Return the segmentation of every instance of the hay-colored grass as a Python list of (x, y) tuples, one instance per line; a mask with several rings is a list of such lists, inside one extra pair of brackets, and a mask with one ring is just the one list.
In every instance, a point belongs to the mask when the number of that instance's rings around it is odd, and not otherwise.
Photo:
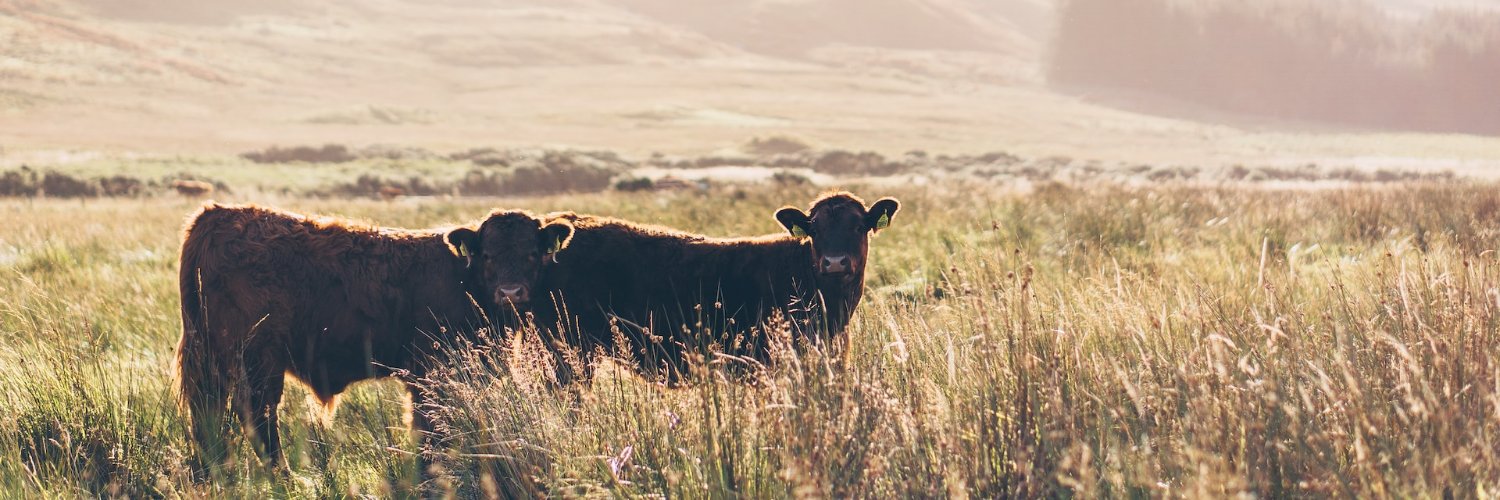
[[(549, 388), (534, 345), (520, 336), (465, 356), (468, 361), (430, 384), (451, 396), (440, 414), (452, 429), (441, 487), (472, 495), (770, 497), (1225, 496), (1484, 497), (1500, 491), (1500, 257), (1500, 190), (1489, 184), (1407, 184), (1322, 190), (1044, 185), (1027, 192), (955, 183), (921, 187), (853, 187), (859, 195), (897, 195), (904, 205), (893, 226), (872, 242), (869, 290), (842, 350), (785, 352), (751, 384), (730, 381), (717, 360), (689, 387), (668, 390), (613, 368), (576, 393)], [(242, 438), (220, 477), (195, 482), (184, 422), (171, 400), (169, 365), (180, 328), (174, 277), (182, 219), (196, 203), (168, 197), (124, 200), (0, 201), (0, 490), (4, 496), (416, 496), (416, 443), (402, 427), (402, 390), (391, 382), (357, 385), (329, 423), (320, 423), (300, 390), (289, 391), (283, 421), (291, 478), (265, 474)], [(718, 235), (776, 232), (770, 213), (783, 203), (805, 203), (815, 192), (777, 192), (768, 186), (700, 193), (617, 193), (525, 199), (361, 201), (278, 199), (289, 210), (345, 215), (391, 226), (428, 227), (468, 220), (496, 205), (602, 213)]]

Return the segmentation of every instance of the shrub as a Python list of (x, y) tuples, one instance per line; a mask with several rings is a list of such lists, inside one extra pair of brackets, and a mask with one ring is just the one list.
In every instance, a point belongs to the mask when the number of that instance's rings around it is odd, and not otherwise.
[(0, 196), (13, 197), (28, 197), (37, 195), (40, 187), (36, 172), (27, 168), (21, 171), (7, 171), (0, 175)]
[(654, 182), (649, 177), (628, 177), (615, 181), (613, 188), (618, 191), (634, 192), (639, 191), (651, 191), (654, 187)]
[(402, 160), (429, 160), (438, 158), (437, 154), (422, 148), (377, 144), (360, 149), (357, 153), (357, 157), (363, 159)]
[(284, 148), (275, 146), (259, 151), (244, 152), (241, 157), (256, 163), (290, 163), (295, 162), (318, 163), (343, 163), (357, 159), (346, 146), (338, 144), (326, 144), (320, 147), (308, 146), (297, 146)]
[(783, 186), (804, 186), (812, 184), (812, 180), (804, 174), (797, 172), (786, 170), (781, 170), (774, 173), (770, 180), (775, 184)]
[(756, 158), (740, 156), (711, 155), (698, 158), (692, 162), (691, 167), (704, 168), (726, 166), (752, 166), (758, 163)]
[(800, 153), (812, 149), (811, 145), (800, 139), (788, 136), (777, 135), (764, 138), (757, 137), (750, 140), (742, 149), (749, 154), (765, 156), (772, 155)]
[(99, 189), (97, 184), (75, 178), (66, 174), (54, 172), (47, 172), (43, 177), (41, 189), (46, 196), (70, 198), (79, 197), (93, 197), (99, 195)]
[(609, 186), (610, 179), (619, 173), (621, 169), (593, 156), (568, 152), (547, 152), (538, 160), (525, 162), (513, 167), (506, 184), (507, 194), (557, 193), (562, 192), (595, 192), (603, 190)]
[(99, 180), (100, 194), (104, 196), (129, 197), (139, 196), (144, 193), (146, 185), (142, 180), (136, 178), (120, 175), (107, 177)]
[(889, 163), (880, 154), (872, 152), (863, 152), (855, 153), (839, 150), (823, 152), (813, 161), (812, 167), (816, 172), (839, 175), (850, 175), (854, 174), (865, 175), (875, 175), (892, 173), (899, 169), (899, 164)]
[(458, 182), (456, 191), (464, 195), (495, 196), (505, 194), (503, 175), (496, 172), (475, 169), (470, 171)]
[(352, 183), (335, 186), (330, 191), (334, 194), (345, 196), (375, 197), (388, 198), (394, 193), (405, 195), (430, 196), (451, 192), (451, 186), (447, 187), (433, 183), (425, 178), (418, 176), (412, 176), (406, 179), (394, 179), (371, 174), (363, 174)]
[(468, 161), (476, 165), (483, 166), (509, 166), (513, 156), (509, 153), (492, 148), (486, 147), (482, 148), (473, 148), (463, 151), (451, 154), (447, 158), (453, 161)]

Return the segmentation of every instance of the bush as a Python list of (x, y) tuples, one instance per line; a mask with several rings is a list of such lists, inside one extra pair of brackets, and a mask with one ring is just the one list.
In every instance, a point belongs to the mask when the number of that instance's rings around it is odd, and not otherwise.
[(239, 156), (256, 163), (290, 163), (295, 162), (318, 163), (343, 163), (357, 159), (346, 146), (338, 144), (327, 144), (320, 147), (307, 146), (283, 147), (273, 146), (264, 150), (247, 152)]
[(1017, 156), (1006, 152), (991, 152), (982, 155), (976, 158), (977, 161), (988, 164), (997, 164), (1010, 165), (1019, 163), (1023, 160)]
[(757, 137), (750, 140), (742, 149), (749, 154), (758, 155), (774, 155), (799, 153), (811, 150), (811, 145), (804, 141), (794, 137), (777, 135), (764, 138)]
[(66, 174), (54, 172), (49, 172), (44, 175), (42, 182), (42, 192), (47, 196), (68, 198), (81, 197), (94, 197), (99, 195), (99, 189), (97, 184), (75, 178)]
[(504, 176), (498, 173), (476, 169), (468, 172), (456, 187), (458, 192), (464, 195), (496, 196), (504, 194)]
[(36, 172), (24, 166), (22, 171), (8, 171), (0, 176), (0, 196), (11, 197), (29, 197), (37, 195), (40, 187)]
[(774, 173), (771, 178), (772, 183), (783, 186), (804, 186), (812, 184), (812, 180), (805, 175), (797, 172), (785, 170), (781, 170)]
[(468, 161), (487, 168), (472, 168), (456, 181), (435, 181), (417, 175), (404, 179), (368, 174), (362, 175), (353, 182), (336, 185), (324, 193), (343, 196), (380, 196), (382, 192), (400, 192), (407, 195), (429, 195), (452, 194), (475, 196), (493, 196), (582, 192), (598, 192), (609, 188), (611, 179), (625, 171), (629, 165), (612, 152), (555, 151), (536, 153), (497, 150), (492, 148), (475, 148), (446, 156), (450, 161)]
[(121, 175), (107, 177), (99, 180), (100, 192), (103, 196), (128, 197), (133, 197), (141, 195), (145, 191), (146, 183), (139, 179)]
[(701, 168), (705, 168), (725, 166), (752, 166), (758, 164), (757, 159), (751, 157), (737, 156), (712, 155), (700, 157), (692, 162), (691, 167)]
[(485, 166), (509, 166), (513, 156), (509, 153), (492, 148), (485, 147), (483, 148), (473, 148), (463, 151), (451, 154), (446, 158), (453, 161), (468, 161), (476, 165)]
[(437, 154), (422, 148), (377, 144), (360, 149), (357, 154), (358, 158), (365, 159), (392, 160), (430, 160), (438, 158)]
[(873, 174), (892, 173), (900, 168), (898, 164), (895, 168), (888, 168), (889, 165), (880, 154), (872, 152), (863, 152), (855, 153), (839, 150), (823, 152), (812, 164), (812, 168), (819, 173), (842, 175), (859, 174)]
[(447, 186), (437, 185), (422, 177), (412, 176), (404, 180), (388, 178), (370, 174), (363, 174), (352, 183), (336, 186), (330, 190), (333, 194), (344, 196), (390, 197), (392, 192), (404, 195), (431, 196), (452, 192), (451, 185)]
[(618, 191), (632, 192), (643, 191), (649, 191), (654, 189), (654, 182), (649, 177), (630, 177), (615, 181), (613, 188)]
[(608, 187), (611, 178), (623, 171), (623, 165), (613, 164), (592, 155), (569, 152), (547, 152), (538, 160), (524, 162), (514, 167), (505, 183), (505, 194), (530, 194), (572, 192), (594, 192), (601, 191)]

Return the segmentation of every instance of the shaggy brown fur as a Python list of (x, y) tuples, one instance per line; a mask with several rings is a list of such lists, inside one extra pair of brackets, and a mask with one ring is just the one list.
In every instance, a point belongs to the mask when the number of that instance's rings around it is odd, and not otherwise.
[[(179, 393), (193, 423), (191, 430), (203, 453), (221, 458), (219, 443), (223, 410), (231, 399), (243, 425), (260, 439), (261, 450), (272, 465), (281, 461), (276, 413), (287, 374), (306, 384), (330, 410), (339, 394), (354, 382), (384, 376), (410, 374), (409, 381), (421, 376), (431, 355), (458, 335), (472, 334), (484, 323), (469, 294), (474, 270), (458, 247), (450, 246), (451, 234), (473, 234), (471, 229), (459, 228), (450, 233), (365, 227), (334, 219), (313, 218), (252, 206), (226, 206), (210, 203), (191, 217), (182, 248), (180, 282), (184, 330), (177, 356)], [(409, 384), (414, 404), (413, 424), (421, 432), (429, 429), (423, 414), (424, 395)], [(535, 240), (537, 232), (508, 235)]]
[[(778, 211), (777, 217), (792, 234), (741, 238), (713, 238), (603, 217), (557, 214), (556, 219), (571, 221), (575, 229), (570, 245), (555, 256), (557, 264), (544, 267), (539, 288), (555, 300), (550, 307), (535, 306), (538, 326), (557, 326), (558, 331), (572, 334), (564, 341), (590, 352), (599, 347), (612, 352), (617, 348), (613, 330), (624, 332), (643, 373), (676, 381), (683, 375), (686, 352), (704, 352), (710, 343), (731, 354), (748, 355), (764, 362), (768, 356), (768, 339), (760, 327), (778, 312), (791, 321), (794, 335), (814, 341), (842, 333), (862, 296), (868, 236), (879, 224), (887, 224), (899, 206), (894, 199), (881, 200), (867, 211), (862, 201), (845, 192), (825, 194), (812, 204), (811, 216), (791, 207)], [(837, 257), (837, 265), (829, 265), (829, 257)]]

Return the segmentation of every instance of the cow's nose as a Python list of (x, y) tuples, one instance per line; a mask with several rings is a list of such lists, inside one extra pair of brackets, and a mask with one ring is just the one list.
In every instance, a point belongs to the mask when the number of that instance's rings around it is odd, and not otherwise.
[(527, 302), (529, 298), (529, 292), (528, 288), (522, 285), (515, 285), (513, 286), (502, 286), (498, 288), (497, 298), (497, 302), (508, 302), (516, 304), (523, 304)]
[(831, 274), (843, 273), (847, 273), (851, 271), (851, 261), (847, 255), (841, 255), (837, 256), (826, 256), (822, 258), (823, 272)]

